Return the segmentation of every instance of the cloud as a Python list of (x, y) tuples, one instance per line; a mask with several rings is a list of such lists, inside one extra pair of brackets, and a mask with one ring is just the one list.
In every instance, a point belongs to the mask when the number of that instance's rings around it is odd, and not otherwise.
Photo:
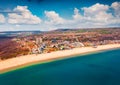
[(82, 9), (84, 12), (84, 19), (85, 17), (86, 21), (93, 22), (90, 24), (94, 24), (93, 25), (95, 24), (100, 25), (106, 25), (110, 22), (108, 21), (113, 18), (112, 13), (107, 12), (109, 11), (109, 6), (107, 5), (96, 3), (96, 4), (90, 7), (83, 7)]
[[(89, 7), (84, 7), (80, 9), (75, 8), (74, 10), (73, 21), (76, 25), (76, 26), (81, 27), (96, 27), (109, 26), (113, 25), (115, 26), (117, 25), (115, 24), (120, 25), (120, 18), (117, 18), (118, 16), (118, 13), (115, 13), (117, 16), (113, 16), (112, 13), (113, 12), (109, 12), (111, 7), (109, 5), (99, 4), (101, 3), (97, 3)], [(117, 11), (115, 11), (120, 13), (118, 10), (119, 10), (118, 2), (116, 4), (118, 5), (114, 6), (114, 10), (116, 8)], [(79, 12), (79, 11), (83, 11), (83, 14)]]
[[(92, 27), (90, 28), (95, 27), (103, 27), (116, 26), (120, 26), (120, 2), (113, 2), (111, 6), (107, 5), (102, 4), (98, 3), (95, 4), (89, 7), (84, 7), (80, 9), (76, 8), (74, 8), (74, 15), (73, 13), (72, 18), (71, 20), (65, 19), (59, 16), (59, 14), (54, 11), (48, 12), (46, 12), (46, 16), (51, 20), (49, 21), (47, 22), (54, 22), (51, 24), (57, 24), (55, 23), (61, 22), (62, 24), (62, 26), (59, 26), (59, 28), (68, 28), (66, 27), (70, 28), (68, 27), (73, 28), (85, 28)], [(113, 8), (115, 15), (115, 17), (113, 14), (111, 10), (111, 7)], [(57, 25), (56, 28), (58, 28), (58, 27)], [(53, 27), (55, 28), (55, 26)]]
[(116, 17), (120, 18), (120, 2), (116, 2), (112, 3), (111, 7), (114, 9), (114, 13)]
[(0, 13), (17, 13), (8, 8), (7, 9), (1, 8), (0, 9)]
[(54, 11), (46, 11), (44, 12), (46, 17), (47, 17), (47, 20), (45, 22), (46, 24), (50, 24), (59, 25), (64, 23), (65, 21), (62, 17), (58, 16), (60, 15)]
[[(54, 11), (46, 11), (44, 12), (46, 17), (47, 17), (47, 21), (46, 19), (44, 25), (47, 25), (44, 27), (49, 29), (55, 28), (53, 29), (62, 28), (87, 28), (91, 27), (89, 28), (96, 27), (103, 27), (116, 26), (120, 26), (120, 15), (119, 17), (120, 13), (120, 2), (113, 2), (111, 6), (103, 4), (97, 3), (93, 5), (88, 7), (84, 7), (80, 9), (76, 8), (74, 8), (73, 12), (75, 13), (72, 15), (72, 19), (68, 19), (62, 18), (59, 14)], [(111, 10), (112, 7), (114, 11), (114, 13)], [(113, 14), (115, 13), (115, 17)]]
[[(73, 18), (67, 19), (62, 17), (60, 14), (53, 10), (49, 11), (44, 11), (44, 13), (45, 15), (43, 20), (42, 20), (38, 17), (37, 16), (32, 14), (30, 10), (29, 10), (27, 6), (18, 6), (12, 10), (8, 10), (6, 11), (8, 15), (8, 16), (5, 21), (5, 17), (1, 14), (0, 15), (0, 23), (4, 23), (6, 20), (9, 24), (9, 25), (13, 24), (17, 25), (13, 28), (18, 28), (18, 29), (22, 27), (27, 24), (28, 28), (27, 26), (26, 29), (31, 28), (37, 29), (41, 28), (41, 30), (52, 30), (60, 28), (84, 28), (107, 27), (120, 26), (120, 2), (114, 2), (110, 5), (108, 5), (97, 3), (93, 5), (88, 7), (84, 7), (80, 9), (76, 8), (74, 8), (73, 12), (74, 14), (70, 16)], [(28, 24), (38, 24), (36, 25), (32, 25), (28, 26)], [(20, 24), (24, 24), (25, 25), (20, 25)]]
[(27, 6), (18, 6), (12, 10), (14, 11), (12, 12), (17, 12), (15, 13), (8, 13), (8, 23), (13, 24), (37, 24), (41, 23), (42, 20), (38, 17), (35, 15), (34, 15), (29, 11)]
[(79, 13), (79, 9), (75, 8), (74, 9), (74, 13), (73, 17), (75, 20), (79, 20), (83, 18), (83, 16)]
[(5, 23), (5, 19), (4, 15), (0, 14), (0, 23)]

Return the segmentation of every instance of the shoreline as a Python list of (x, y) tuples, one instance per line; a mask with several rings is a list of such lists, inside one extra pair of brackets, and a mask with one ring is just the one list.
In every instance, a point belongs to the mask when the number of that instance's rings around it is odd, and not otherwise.
[(34, 55), (36, 54), (22, 56), (9, 59), (1, 61), (0, 62), (0, 74), (3, 73), (8, 72), (14, 70), (15, 70), (29, 66), (36, 64), (50, 62), (56, 60), (68, 58), (70, 58), (77, 55), (83, 55), (89, 53), (97, 52), (106, 50), (120, 48), (120, 44), (111, 44), (107, 45), (101, 45), (96, 48), (90, 47), (86, 47), (76, 48), (69, 50), (56, 51), (54, 52), (42, 54)]

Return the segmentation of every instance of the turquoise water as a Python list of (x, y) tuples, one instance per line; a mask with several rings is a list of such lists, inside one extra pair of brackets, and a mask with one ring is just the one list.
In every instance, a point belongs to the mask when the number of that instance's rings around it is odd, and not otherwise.
[(111, 50), (93, 54), (85, 55), (81, 57), (77, 57), (61, 60), (51, 62), (42, 64), (39, 64), (31, 66), (21, 69), (5, 73), (0, 75), (0, 85), (120, 85), (120, 49), (115, 49), (117, 50)]

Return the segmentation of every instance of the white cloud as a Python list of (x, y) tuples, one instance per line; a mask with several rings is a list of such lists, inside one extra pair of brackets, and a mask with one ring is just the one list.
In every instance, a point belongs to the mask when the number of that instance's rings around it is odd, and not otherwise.
[(29, 11), (27, 6), (18, 6), (12, 10), (16, 13), (8, 13), (8, 23), (13, 24), (37, 24), (41, 23), (42, 20), (38, 17), (35, 15), (34, 15)]
[[(96, 3), (96, 4), (89, 7), (84, 7), (80, 9), (75, 8), (74, 11), (73, 20), (71, 20), (73, 25), (72, 25), (73, 27), (75, 23), (75, 26), (80, 27), (104, 27), (114, 25), (112, 26), (120, 25), (120, 18), (118, 18), (118, 13), (117, 14), (117, 18), (116, 16), (113, 16), (112, 12), (109, 11), (111, 10), (109, 5), (107, 5)], [(119, 10), (118, 2), (115, 4), (118, 4), (114, 7), (114, 11), (116, 7), (117, 13), (118, 11), (120, 13), (118, 10)], [(83, 14), (79, 12), (79, 11), (83, 11)]]
[(18, 24), (14, 25), (17, 27), (20, 27), (20, 25)]
[(4, 15), (0, 14), (0, 23), (5, 23), (5, 19)]
[(84, 10), (84, 14), (85, 16), (89, 16), (90, 15), (91, 16), (97, 14), (101, 12), (106, 12), (109, 8), (109, 6), (107, 5), (105, 5), (97, 3), (95, 5), (88, 7), (83, 7), (82, 9)]
[[(13, 24), (17, 25), (13, 28), (21, 29), (22, 27), (27, 29), (31, 29), (35, 28), (37, 29), (42, 28), (39, 30), (51, 30), (61, 28), (86, 28), (91, 27), (89, 28), (96, 27), (103, 27), (116, 26), (120, 26), (120, 2), (113, 2), (111, 5), (111, 6), (103, 4), (97, 3), (93, 5), (88, 7), (84, 7), (80, 9), (76, 8), (73, 9), (74, 14), (70, 16), (73, 18), (67, 19), (66, 19), (60, 16), (59, 13), (55, 12), (54, 10), (50, 11), (44, 11), (45, 16), (45, 20), (41, 20), (40, 18), (35, 15), (34, 15), (28, 10), (27, 6), (18, 6), (15, 8), (14, 8), (12, 12), (8, 12), (8, 21), (9, 25)], [(5, 18), (1, 13), (0, 16), (0, 23), (3, 22), (1, 23), (5, 22)], [(36, 25), (29, 25), (31, 26), (26, 25), (26, 27), (24, 27), (25, 24), (38, 24)], [(20, 25), (20, 24), (24, 24), (24, 25)], [(25, 30), (24, 28), (23, 30)]]
[(50, 24), (59, 25), (64, 23), (66, 21), (64, 19), (59, 16), (59, 14), (54, 11), (46, 11), (44, 12), (46, 17), (47, 17), (47, 20), (45, 22), (46, 24)]
[(94, 5), (90, 7), (85, 7), (81, 9), (84, 11), (84, 16), (86, 19), (87, 20), (90, 22), (92, 22), (96, 24), (97, 23), (101, 25), (104, 25), (109, 23), (109, 20), (113, 18), (113, 17), (111, 13), (108, 13), (109, 9), (109, 6), (107, 5), (105, 5), (97, 3), (97, 4)]
[[(112, 12), (111, 11), (111, 6), (98, 3), (95, 4), (89, 7), (84, 7), (80, 9), (76, 8), (74, 8), (74, 14), (72, 15), (72, 19), (68, 20), (69, 19), (65, 19), (61, 17), (60, 16), (60, 15), (54, 11), (46, 11), (44, 12), (48, 20), (47, 21), (46, 19), (44, 24), (46, 25), (45, 28), (49, 28), (47, 29), (52, 28), (50, 29), (55, 28), (53, 29), (57, 28), (55, 29), (60, 28), (85, 28), (92, 27), (90, 28), (95, 27), (103, 27), (116, 26), (120, 25), (120, 18), (118, 18), (118, 14), (119, 13), (115, 13), (117, 14), (117, 16), (114, 16)], [(114, 2), (112, 5), (112, 6), (116, 12), (117, 9), (117, 12), (120, 12), (118, 11), (119, 9), (118, 2), (116, 3)], [(113, 5), (115, 4), (118, 4), (114, 6)]]
[(74, 13), (73, 18), (76, 20), (82, 19), (84, 17), (79, 13), (79, 9), (75, 8), (74, 9)]
[(120, 2), (116, 2), (112, 3), (111, 7), (114, 9), (114, 13), (116, 17), (120, 18)]

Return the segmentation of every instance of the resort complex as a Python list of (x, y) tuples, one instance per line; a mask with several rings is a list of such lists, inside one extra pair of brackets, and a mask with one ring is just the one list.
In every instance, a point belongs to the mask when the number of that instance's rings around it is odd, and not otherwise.
[(19, 57), (19, 56), (35, 54), (49, 53), (54, 51), (65, 50), (69, 50), (75, 48), (90, 47), (97, 48), (97, 46), (102, 45), (116, 44), (120, 44), (120, 29), (118, 28), (100, 28), (102, 29), (96, 28), (92, 29), (62, 29), (45, 32), (42, 32), (35, 34), (30, 33), (26, 32), (21, 33), (17, 33), (13, 35), (11, 33), (11, 37), (2, 39), (1, 37), (0, 48), (0, 56), (1, 60), (3, 60), (14, 57)]

